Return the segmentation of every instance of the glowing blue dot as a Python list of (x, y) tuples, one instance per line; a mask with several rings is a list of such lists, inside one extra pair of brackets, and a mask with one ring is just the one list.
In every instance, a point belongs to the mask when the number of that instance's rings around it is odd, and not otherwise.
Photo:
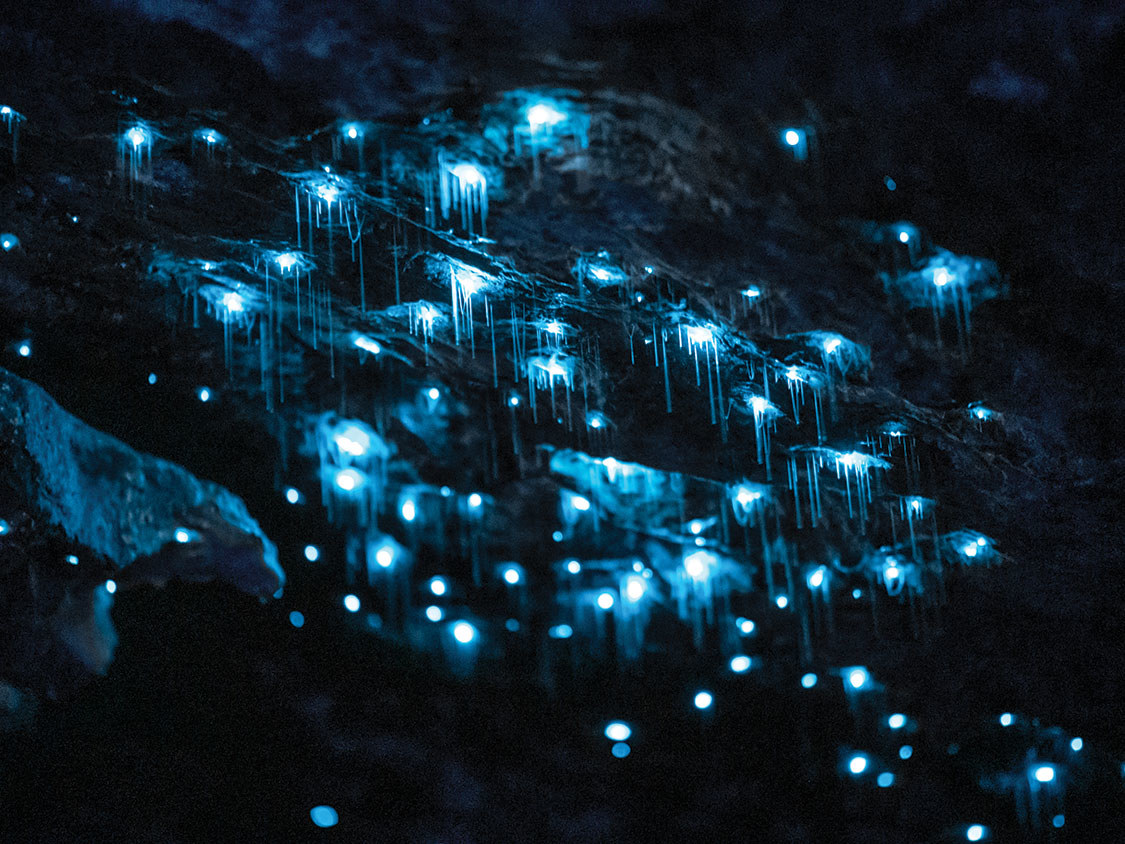
[(897, 730), (905, 726), (906, 720), (905, 714), (895, 713), (888, 717), (888, 726), (893, 730)]
[(693, 702), (695, 707), (700, 710), (707, 710), (713, 703), (713, 695), (707, 691), (698, 691), (694, 697)]
[(26, 358), (31, 355), (31, 347), (29, 343), (25, 342), (19, 345), (17, 349), (19, 356)]
[(900, 242), (905, 243), (909, 242), (910, 236), (908, 231), (904, 230), (900, 230), (898, 237)]
[(358, 612), (360, 608), (360, 600), (355, 594), (347, 594), (343, 600), (343, 604), (346, 610), (353, 613)]
[(740, 632), (744, 635), (749, 635), (753, 634), (756, 628), (756, 623), (752, 620), (744, 618), (739, 618), (737, 621), (737, 625)]
[(520, 575), (520, 571), (514, 567), (509, 567), (504, 570), (503, 575), (504, 581), (510, 585), (515, 585), (519, 583), (521, 578)]
[(1084, 744), (1083, 740), (1079, 737), (1076, 737), (1071, 740), (1070, 745), (1072, 751), (1077, 752), (1081, 751)]
[(869, 679), (869, 675), (865, 668), (857, 667), (848, 671), (847, 676), (848, 685), (852, 688), (857, 690), (867, 686)]
[(298, 504), (301, 499), (301, 493), (296, 488), (288, 487), (285, 492), (285, 499), (291, 504)]
[(1014, 719), (1012, 714), (1007, 712), (1002, 714), (999, 718), (999, 722), (1002, 726), (1007, 727), (1012, 724)]
[(980, 824), (973, 824), (966, 829), (966, 839), (971, 842), (978, 842), (984, 839), (986, 832), (986, 828)]
[(338, 471), (335, 476), (335, 483), (338, 488), (346, 492), (352, 492), (363, 486), (366, 480), (365, 476), (355, 469), (349, 468)]
[(788, 605), (789, 601), (788, 597), (785, 595), (779, 595), (775, 600), (777, 607), (781, 609), (785, 609)]
[(468, 504), (470, 508), (476, 509), (482, 506), (483, 501), (482, 496), (478, 493), (471, 493), (468, 498)]
[(877, 778), (877, 785), (882, 788), (887, 788), (893, 786), (895, 779), (895, 775), (891, 772), (881, 772)]
[(1056, 774), (1054, 766), (1047, 764), (1037, 766), (1033, 770), (1033, 775), (1035, 780), (1040, 783), (1049, 783), (1055, 780)]
[(562, 542), (564, 537), (563, 532), (557, 530), (552, 533), (552, 537), (553, 541), (558, 542)]
[(913, 754), (913, 750), (912, 746), (908, 745), (902, 745), (899, 750), (899, 755), (900, 759), (905, 760), (910, 759)]
[(644, 577), (636, 574), (632, 574), (626, 580), (625, 597), (631, 603), (637, 603), (643, 598), (648, 588)]
[(583, 496), (579, 495), (572, 495), (570, 499), (570, 505), (576, 510), (583, 512), (588, 511), (591, 505), (589, 500)]
[(437, 401), (440, 397), (440, 391), (437, 387), (433, 387), (429, 389), (427, 394), (430, 400)]
[(803, 688), (808, 689), (815, 687), (818, 681), (818, 678), (816, 674), (811, 672), (803, 675), (800, 682)]
[(561, 624), (550, 627), (548, 633), (551, 638), (558, 639), (569, 639), (573, 634), (573, 630), (569, 624)]
[(1056, 814), (1052, 819), (1052, 824), (1054, 828), (1062, 828), (1065, 823), (1065, 816), (1062, 814)]
[(453, 625), (452, 632), (454, 637), (460, 644), (469, 644), (476, 638), (477, 634), (476, 628), (468, 622), (464, 621), (460, 621)]
[(889, 191), (893, 191), (896, 189), (897, 185), (894, 179), (887, 175), (884, 179), (885, 186)]
[(824, 584), (825, 578), (825, 568), (822, 566), (813, 570), (807, 577), (807, 582), (810, 589), (818, 589)]
[(435, 577), (430, 580), (429, 585), (430, 590), (434, 595), (439, 596), (446, 594), (448, 587), (447, 581), (442, 577)]
[(860, 775), (868, 768), (868, 759), (866, 755), (862, 754), (857, 754), (852, 756), (848, 763), (848, 770), (854, 775)]
[(79, 558), (75, 555), (71, 554), (66, 556), (66, 562), (71, 565), (75, 565), (75, 566), (79, 564)]
[(444, 612), (441, 607), (435, 605), (431, 605), (426, 608), (425, 614), (428, 620), (435, 623), (441, 621), (444, 616)]
[(385, 569), (390, 568), (394, 562), (396, 554), (394, 546), (388, 541), (379, 546), (375, 553), (375, 560), (378, 566)]
[(862, 597), (862, 591), (858, 588), (854, 588), (852, 591), (852, 595), (853, 599), (858, 600)]
[(406, 499), (401, 506), (401, 515), (404, 521), (411, 522), (416, 518), (416, 506), (413, 499)]
[(14, 248), (18, 245), (18, 238), (12, 234), (5, 234), (0, 237), (0, 247), (6, 252)]
[(581, 565), (578, 560), (569, 560), (566, 565), (567, 571), (571, 574), (576, 574), (580, 573), (581, 569)]
[(321, 805), (313, 808), (310, 812), (310, 816), (313, 823), (320, 828), (329, 828), (335, 826), (338, 822), (338, 814), (332, 807), (325, 805)]
[(694, 535), (700, 534), (704, 528), (704, 521), (696, 519), (689, 522), (689, 531)]
[(800, 137), (799, 132), (793, 129), (789, 129), (784, 134), (784, 139), (787, 145), (794, 147), (800, 143)]
[(301, 612), (294, 610), (289, 615), (289, 621), (294, 628), (302, 628), (305, 622), (305, 618)]
[(311, 562), (316, 562), (320, 556), (320, 552), (316, 545), (307, 545), (304, 549), (304, 555), (307, 560)]
[(751, 657), (744, 655), (737, 655), (730, 660), (730, 669), (735, 673), (745, 673), (751, 668), (752, 662)]
[(200, 401), (205, 403), (209, 401), (211, 397), (211, 391), (205, 387), (200, 387), (197, 392), (197, 396)]
[(149, 385), (155, 385), (157, 382), (157, 375), (154, 373), (149, 373), (147, 380)]
[(10, 525), (5, 519), (0, 519), (0, 536), (4, 536), (10, 532)]
[(515, 633), (520, 630), (520, 624), (518, 620), (514, 618), (510, 618), (505, 621), (505, 629), (510, 632)]
[(627, 724), (620, 721), (612, 721), (605, 727), (604, 734), (608, 740), (620, 742), (626, 741), (632, 736), (632, 728)]
[(519, 396), (515, 395), (510, 395), (508, 402), (511, 407), (515, 407), (520, 404), (520, 400)]
[(117, 590), (117, 583), (111, 579), (106, 581), (104, 585), (106, 590), (110, 594), (114, 594)]
[(620, 759), (626, 758), (630, 754), (631, 750), (630, 746), (624, 742), (617, 742), (611, 747), (611, 752), (614, 757)]
[(612, 608), (615, 602), (614, 594), (608, 591), (604, 591), (598, 594), (596, 601), (598, 607), (603, 610), (608, 610)]
[(174, 531), (173, 536), (174, 540), (178, 543), (185, 544), (191, 541), (191, 532), (184, 528), (178, 528)]

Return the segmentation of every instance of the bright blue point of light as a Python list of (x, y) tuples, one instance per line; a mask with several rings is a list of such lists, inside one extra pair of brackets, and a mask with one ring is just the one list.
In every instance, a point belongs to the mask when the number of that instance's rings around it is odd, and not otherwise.
[(898, 730), (905, 726), (906, 720), (906, 716), (900, 713), (895, 713), (888, 717), (888, 726), (893, 730)]
[(739, 618), (736, 623), (741, 634), (746, 635), (750, 635), (754, 633), (756, 626), (754, 621), (744, 618)]
[(552, 538), (554, 542), (562, 542), (564, 537), (562, 531), (557, 530), (552, 533)]
[(1046, 784), (1054, 781), (1057, 774), (1053, 765), (1044, 764), (1034, 767), (1033, 772), (1034, 779), (1038, 782)]
[(1055, 829), (1064, 827), (1065, 822), (1065, 816), (1062, 814), (1056, 814), (1052, 819), (1052, 825)]
[(0, 246), (5, 252), (10, 251), (18, 245), (18, 238), (12, 234), (0, 235)]
[(0, 536), (4, 536), (10, 532), (10, 525), (5, 519), (0, 519)]
[(75, 555), (71, 554), (66, 556), (66, 562), (71, 565), (75, 565), (75, 566), (79, 564), (79, 558)]
[(357, 470), (349, 468), (338, 471), (335, 475), (335, 483), (338, 488), (345, 492), (352, 492), (360, 488), (365, 482), (365, 476)]
[(707, 691), (699, 691), (694, 697), (693, 702), (695, 707), (700, 710), (705, 710), (711, 707), (714, 699), (712, 694)]
[(338, 814), (332, 807), (325, 805), (321, 805), (313, 808), (310, 812), (310, 816), (313, 823), (320, 828), (329, 828), (335, 826), (338, 822)]
[(887, 175), (884, 179), (885, 186), (889, 191), (893, 191), (896, 189), (897, 185), (894, 179)]
[(434, 595), (439, 596), (446, 594), (448, 587), (447, 581), (442, 577), (435, 577), (430, 580), (429, 585), (430, 590)]
[(1070, 745), (1072, 751), (1077, 752), (1081, 751), (1084, 745), (1083, 739), (1076, 737), (1071, 740)]
[(863, 773), (867, 769), (869, 760), (867, 756), (863, 754), (856, 754), (849, 759), (848, 766), (850, 773), (857, 776)]
[(440, 607), (435, 605), (431, 605), (426, 608), (425, 613), (428, 620), (435, 623), (440, 622), (444, 617), (444, 610)]
[(800, 143), (800, 136), (799, 132), (793, 129), (789, 129), (784, 134), (784, 139), (787, 145), (794, 147)]
[(114, 594), (117, 590), (117, 583), (111, 579), (106, 581), (104, 585), (106, 590), (110, 594)]
[(173, 536), (174, 540), (178, 543), (185, 544), (191, 541), (191, 532), (184, 528), (178, 528), (174, 531)]
[(853, 599), (858, 600), (862, 597), (862, 591), (858, 588), (854, 588), (852, 591), (852, 595)]
[(617, 742), (611, 747), (611, 752), (615, 758), (622, 759), (626, 757), (630, 754), (631, 750), (630, 746), (624, 742)]
[(515, 395), (511, 395), (508, 400), (509, 406), (514, 407), (518, 406), (520, 404), (520, 400), (519, 396)]
[(459, 621), (453, 625), (452, 632), (455, 639), (462, 644), (470, 644), (477, 638), (477, 630), (473, 625), (465, 621)]
[(777, 607), (781, 609), (785, 609), (788, 605), (789, 601), (788, 597), (785, 595), (779, 595), (775, 600)]
[(999, 722), (1002, 726), (1006, 727), (1010, 726), (1013, 722), (1013, 714), (1006, 712), (999, 717)]
[(913, 750), (912, 746), (908, 745), (902, 745), (899, 750), (899, 755), (900, 759), (905, 760), (910, 759), (913, 754)]
[(900, 230), (898, 237), (900, 242), (905, 243), (909, 242), (910, 236), (908, 231), (904, 230)]
[(211, 397), (211, 391), (205, 387), (200, 387), (197, 392), (197, 396), (200, 401), (205, 403), (209, 401)]
[(816, 674), (811, 672), (804, 674), (801, 678), (801, 684), (803, 688), (808, 689), (815, 687), (818, 681), (818, 678)]
[(826, 572), (825, 568), (822, 566), (813, 570), (807, 577), (807, 582), (810, 589), (818, 589), (825, 583)]
[(512, 567), (507, 567), (503, 573), (503, 578), (506, 583), (510, 585), (516, 585), (520, 582), (521, 578), (519, 569)]
[(629, 603), (637, 603), (643, 598), (648, 588), (644, 577), (640, 575), (634, 574), (626, 578), (625, 596)]
[(573, 630), (571, 626), (567, 624), (561, 624), (550, 627), (548, 632), (549, 638), (560, 639), (569, 639), (573, 634)]
[(298, 504), (301, 499), (301, 493), (296, 488), (288, 487), (285, 492), (285, 499), (291, 504)]
[(514, 618), (510, 618), (505, 621), (505, 629), (510, 632), (515, 633), (520, 630), (520, 625), (518, 620)]
[(440, 391), (437, 387), (433, 387), (428, 390), (427, 394), (430, 400), (437, 401), (440, 397)]
[(450, 168), (450, 172), (460, 181), (465, 184), (475, 184), (484, 183), (485, 178), (482, 172), (474, 165), (470, 163), (461, 163)]
[(852, 689), (857, 690), (863, 689), (869, 684), (870, 676), (866, 669), (862, 667), (855, 667), (847, 671), (846, 676), (847, 685)]
[(402, 519), (407, 522), (413, 522), (416, 516), (416, 506), (414, 500), (407, 498), (402, 504), (400, 510)]
[(604, 591), (599, 593), (596, 599), (597, 606), (603, 610), (608, 610), (612, 608), (615, 602), (615, 598), (612, 592)]
[(589, 500), (585, 497), (580, 495), (572, 495), (570, 499), (570, 505), (576, 510), (582, 512), (588, 511), (591, 505)]
[(157, 382), (157, 375), (154, 373), (149, 373), (147, 380), (149, 385), (155, 385)]
[(480, 508), (483, 502), (482, 496), (478, 493), (471, 493), (468, 498), (468, 504), (470, 508), (475, 509)]
[(305, 618), (301, 612), (294, 610), (289, 615), (289, 621), (294, 628), (300, 629), (305, 624)]
[(581, 565), (579, 561), (573, 559), (568, 561), (566, 565), (567, 571), (571, 574), (575, 575), (581, 572)]
[(752, 662), (751, 657), (744, 655), (737, 655), (730, 660), (730, 668), (732, 672), (741, 674), (746, 672), (751, 668)]
[(882, 788), (887, 788), (893, 786), (895, 779), (895, 775), (891, 772), (881, 772), (877, 778), (877, 785)]
[(320, 552), (316, 545), (307, 545), (304, 549), (304, 555), (307, 560), (311, 562), (316, 562), (320, 556)]
[(608, 740), (620, 742), (626, 741), (632, 736), (632, 728), (627, 724), (620, 721), (612, 721), (605, 727), (604, 734)]
[(19, 345), (17, 349), (19, 356), (26, 358), (31, 355), (31, 347), (29, 343), (25, 342)]
[(343, 605), (348, 612), (354, 613), (359, 611), (360, 607), (360, 600), (355, 594), (347, 594), (343, 600)]
[(978, 842), (983, 840), (987, 830), (982, 824), (973, 824), (968, 827), (966, 831), (966, 839), (971, 842)]

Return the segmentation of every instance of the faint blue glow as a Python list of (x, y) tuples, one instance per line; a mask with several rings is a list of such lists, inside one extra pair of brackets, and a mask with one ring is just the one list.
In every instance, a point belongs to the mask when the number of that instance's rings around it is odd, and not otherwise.
[(906, 716), (900, 713), (890, 715), (887, 722), (889, 727), (893, 730), (898, 730), (904, 727), (906, 723)]
[(457, 621), (452, 628), (452, 633), (455, 640), (462, 644), (470, 644), (475, 640), (478, 634), (476, 628), (470, 623), (466, 621)]
[(551, 627), (548, 632), (549, 638), (560, 639), (569, 639), (573, 634), (573, 630), (571, 626), (567, 624), (560, 624)]
[(300, 491), (293, 487), (288, 487), (285, 492), (285, 499), (291, 504), (298, 504), (301, 500), (302, 497)]
[(409, 497), (402, 502), (400, 509), (402, 519), (407, 522), (413, 522), (416, 516), (416, 506), (414, 500)]
[(910, 745), (904, 745), (899, 748), (899, 758), (903, 760), (907, 760), (911, 758), (913, 754), (913, 747)]
[(801, 678), (801, 684), (803, 688), (808, 689), (815, 687), (818, 681), (818, 678), (816, 674), (811, 672), (804, 674)]
[(826, 354), (832, 354), (841, 345), (842, 341), (840, 338), (835, 337), (824, 340), (823, 344), (823, 349)]
[(737, 625), (740, 633), (744, 635), (749, 635), (753, 634), (756, 628), (756, 623), (752, 620), (744, 618), (739, 618), (737, 621)]
[(1055, 815), (1052, 819), (1052, 826), (1057, 829), (1063, 827), (1065, 823), (1065, 816), (1061, 813)]
[(552, 533), (552, 537), (553, 541), (558, 542), (563, 542), (564, 535), (561, 531), (557, 530)]
[(149, 385), (155, 385), (157, 382), (157, 375), (154, 373), (150, 373), (147, 377), (147, 381)]
[(708, 551), (700, 550), (688, 555), (684, 558), (684, 570), (691, 579), (697, 581), (704, 581), (708, 578), (712, 568), (717, 562), (715, 555)]
[(896, 189), (897, 185), (894, 179), (887, 175), (884, 179), (884, 183), (886, 187), (889, 191), (893, 191)]
[(438, 576), (432, 578), (429, 582), (429, 588), (432, 593), (437, 596), (444, 596), (448, 590), (448, 584), (445, 578)]
[(854, 588), (852, 591), (852, 595), (853, 599), (858, 600), (862, 597), (862, 592), (860, 588)]
[(71, 565), (79, 565), (79, 558), (75, 555), (71, 554), (66, 556), (66, 562)]
[(1070, 745), (1072, 751), (1076, 752), (1080, 752), (1084, 745), (1083, 739), (1079, 737), (1076, 737), (1071, 740)]
[(282, 271), (287, 271), (295, 266), (298, 262), (298, 257), (294, 253), (289, 252), (278, 255), (275, 260)]
[(316, 562), (320, 556), (320, 552), (317, 546), (313, 545), (307, 545), (304, 549), (304, 555), (307, 560), (311, 562)]
[(611, 752), (615, 758), (622, 759), (626, 757), (630, 754), (631, 750), (630, 746), (624, 742), (617, 742), (611, 747)]
[(343, 604), (346, 610), (353, 613), (357, 612), (360, 608), (360, 599), (355, 594), (347, 594), (343, 600)]
[(612, 721), (605, 726), (604, 734), (608, 740), (620, 742), (626, 741), (632, 736), (632, 730), (630, 726), (624, 722), (618, 721)]
[(505, 621), (505, 629), (510, 632), (514, 633), (520, 631), (520, 624), (518, 620), (514, 618), (510, 618)]
[(149, 137), (148, 133), (143, 127), (135, 126), (127, 130), (125, 134), (126, 140), (135, 148), (141, 147), (148, 141)]
[(10, 523), (3, 519), (0, 519), (0, 536), (7, 535), (10, 531)]
[(1054, 781), (1056, 776), (1056, 771), (1054, 766), (1049, 764), (1043, 764), (1035, 767), (1032, 772), (1035, 780), (1040, 783), (1049, 783)]
[(362, 473), (354, 469), (349, 468), (337, 471), (335, 475), (335, 483), (338, 488), (345, 492), (352, 492), (360, 488), (365, 482), (365, 478)]
[(566, 567), (568, 572), (575, 575), (581, 572), (581, 565), (579, 561), (571, 559), (566, 563)]
[(14, 234), (6, 233), (0, 236), (0, 247), (6, 252), (10, 251), (17, 246), (19, 242), (18, 238)]
[(547, 103), (537, 103), (528, 108), (527, 113), (527, 118), (528, 122), (533, 129), (537, 129), (545, 127), (553, 126), (567, 119), (565, 114)]
[(520, 572), (518, 568), (510, 566), (503, 570), (503, 580), (510, 585), (516, 585), (520, 582), (521, 578)]
[(17, 352), (20, 356), (25, 358), (30, 357), (31, 353), (31, 348), (30, 343), (26, 342), (22, 342), (17, 348)]
[(748, 671), (752, 665), (752, 661), (750, 657), (745, 655), (737, 655), (731, 659), (729, 665), (732, 672), (740, 674)]
[(779, 595), (775, 600), (777, 607), (781, 609), (785, 609), (788, 605), (789, 601), (788, 597), (785, 595)]
[(755, 285), (751, 285), (742, 291), (742, 295), (746, 296), (749, 299), (756, 299), (762, 295), (761, 289)]
[(470, 163), (459, 163), (450, 168), (450, 172), (461, 182), (466, 185), (473, 185), (484, 182), (484, 175), (476, 166)]
[(879, 774), (876, 781), (878, 786), (882, 788), (887, 788), (893, 786), (895, 779), (895, 775), (891, 772), (887, 771)]
[(110, 594), (114, 594), (117, 590), (117, 583), (111, 579), (106, 581), (104, 585), (106, 590)]
[(854, 754), (849, 760), (848, 765), (848, 769), (850, 773), (857, 776), (865, 772), (869, 763), (868, 757), (864, 754)]
[(1006, 727), (1010, 726), (1013, 722), (1013, 714), (1006, 712), (999, 716), (999, 722), (1002, 726)]
[(698, 691), (693, 699), (693, 703), (696, 708), (700, 710), (705, 710), (711, 707), (714, 699), (712, 694), (707, 691)]
[(647, 585), (644, 578), (636, 573), (626, 578), (625, 598), (632, 603), (637, 603), (643, 598), (647, 590)]
[(436, 623), (441, 621), (444, 617), (444, 610), (440, 607), (435, 605), (431, 605), (426, 608), (425, 613), (427, 619), (432, 622)]
[(303, 627), (305, 620), (303, 614), (300, 612), (295, 610), (290, 612), (289, 617), (289, 621), (294, 628), (299, 628)]
[(604, 591), (598, 594), (596, 601), (598, 607), (603, 610), (608, 610), (612, 608), (615, 602), (615, 599), (613, 593), (608, 591)]
[(971, 824), (966, 831), (966, 839), (971, 842), (978, 842), (983, 840), (986, 833), (986, 828), (980, 824)]
[(205, 403), (209, 401), (211, 397), (211, 391), (206, 387), (202, 387), (198, 389), (197, 394), (198, 400)]
[(310, 816), (313, 823), (320, 828), (329, 828), (335, 826), (338, 822), (338, 814), (332, 807), (325, 805), (320, 805), (313, 808), (310, 812)]
[(359, 138), (363, 133), (362, 127), (356, 123), (348, 123), (343, 126), (342, 129), (345, 135), (350, 139), (355, 140)]
[(369, 434), (364, 430), (364, 426), (353, 424), (348, 424), (334, 434), (333, 439), (340, 452), (353, 457), (361, 457), (368, 453), (371, 447), (371, 439)]

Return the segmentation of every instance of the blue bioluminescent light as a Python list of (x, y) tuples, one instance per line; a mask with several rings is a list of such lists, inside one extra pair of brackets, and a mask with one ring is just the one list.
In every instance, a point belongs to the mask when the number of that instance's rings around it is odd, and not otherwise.
[(527, 120), (531, 127), (536, 130), (545, 127), (553, 126), (566, 120), (566, 115), (549, 104), (540, 102), (530, 106), (527, 111)]
[(426, 608), (425, 613), (427, 619), (432, 622), (436, 623), (441, 621), (444, 617), (444, 610), (440, 607), (435, 605), (431, 605)]
[(746, 618), (740, 618), (735, 621), (741, 635), (752, 635), (756, 629), (756, 625), (754, 621)]
[(352, 613), (358, 612), (361, 606), (359, 597), (353, 594), (347, 594), (343, 600), (343, 604), (346, 610)]
[(859, 600), (862, 596), (862, 592), (860, 588), (854, 588), (852, 591), (852, 598), (855, 600)]
[(470, 623), (466, 621), (457, 621), (452, 627), (452, 634), (455, 640), (462, 644), (470, 644), (476, 639), (478, 634), (476, 628)]
[(71, 554), (66, 556), (66, 562), (71, 565), (75, 566), (79, 564), (79, 558), (75, 555)]
[(110, 579), (110, 580), (105, 581), (104, 587), (109, 594), (114, 594), (117, 590), (117, 585), (114, 580)]
[(0, 519), (0, 536), (7, 535), (10, 531), (10, 526), (9, 522), (3, 519)]
[(735, 655), (730, 661), (729, 666), (732, 672), (741, 674), (746, 672), (752, 667), (752, 661), (750, 657), (745, 655)]
[(1010, 726), (1013, 722), (1013, 714), (1006, 712), (999, 716), (999, 722), (1002, 726), (1006, 727)]
[(884, 179), (884, 183), (886, 187), (889, 191), (893, 191), (896, 189), (897, 185), (894, 179), (887, 175)]
[(508, 403), (510, 407), (517, 407), (520, 403), (520, 397), (515, 394), (511, 394), (508, 399)]
[(895, 730), (903, 728), (906, 723), (906, 716), (900, 713), (890, 715), (887, 722), (890, 729)]
[(17, 352), (19, 356), (25, 358), (30, 357), (32, 349), (30, 343), (25, 341), (17, 347)]
[(371, 448), (371, 438), (364, 426), (353, 424), (348, 424), (333, 434), (334, 443), (341, 453), (354, 457), (361, 457), (368, 453)]
[(473, 185), (484, 182), (485, 176), (478, 167), (470, 163), (460, 163), (449, 168), (451, 173), (464, 185)]
[(902, 745), (899, 750), (899, 759), (906, 760), (910, 759), (913, 754), (913, 747), (909, 745)]
[(684, 570), (691, 579), (697, 581), (706, 581), (717, 562), (716, 556), (711, 552), (704, 550), (700, 550), (687, 555), (684, 559)]
[(906, 230), (900, 230), (898, 236), (899, 241), (905, 244), (910, 240), (910, 233)]
[(320, 552), (317, 546), (313, 545), (307, 545), (304, 549), (304, 557), (310, 562), (316, 562), (320, 556)]
[(887, 788), (893, 786), (895, 779), (895, 775), (891, 772), (887, 771), (879, 774), (876, 781), (878, 786), (882, 788)]
[(777, 607), (781, 609), (785, 609), (789, 603), (789, 598), (785, 595), (778, 595), (775, 600)]
[(583, 496), (575, 494), (570, 495), (570, 505), (575, 511), (584, 512), (589, 510), (591, 506), (590, 500)]
[(392, 541), (388, 540), (382, 543), (376, 550), (374, 556), (376, 564), (381, 568), (388, 569), (394, 564), (396, 556), (396, 548)]
[(400, 510), (402, 519), (407, 522), (412, 522), (416, 517), (416, 506), (414, 500), (411, 498), (407, 498), (401, 503)]
[(298, 262), (298, 256), (290, 251), (276, 256), (275, 261), (283, 272), (293, 268)]
[(473, 493), (468, 496), (468, 506), (472, 509), (479, 509), (483, 503), (483, 497), (478, 493)]
[(648, 588), (644, 577), (637, 574), (633, 574), (626, 577), (625, 596), (626, 600), (631, 603), (637, 603), (643, 598)]
[(303, 627), (305, 620), (304, 615), (300, 612), (295, 610), (290, 612), (289, 617), (289, 621), (294, 628), (299, 628)]
[(1060, 813), (1053, 816), (1052, 821), (1052, 826), (1057, 829), (1062, 828), (1065, 823), (1065, 816)]
[(212, 395), (210, 390), (206, 387), (200, 387), (197, 391), (197, 396), (200, 401), (206, 403), (211, 399)]
[(857, 776), (865, 772), (868, 768), (869, 760), (865, 754), (860, 753), (852, 756), (848, 762), (848, 769), (851, 774)]
[(979, 842), (984, 840), (987, 830), (982, 824), (971, 824), (966, 830), (966, 839), (971, 842)]
[(0, 249), (6, 252), (10, 251), (20, 244), (18, 237), (10, 233), (5, 233), (0, 235)]
[(143, 127), (135, 126), (127, 130), (125, 134), (126, 141), (131, 144), (134, 148), (138, 148), (146, 144), (149, 139), (149, 133)]
[(816, 674), (811, 672), (804, 674), (801, 678), (801, 684), (803, 688), (808, 689), (815, 687), (818, 681), (818, 678)]
[(617, 742), (611, 747), (611, 752), (614, 757), (619, 759), (623, 759), (629, 755), (631, 751), (630, 746), (624, 742)]
[(575, 575), (580, 573), (582, 568), (580, 562), (573, 559), (566, 562), (566, 568), (569, 574)]
[(353, 337), (353, 345), (361, 350), (369, 353), (373, 355), (377, 355), (381, 353), (382, 349), (378, 342), (368, 336), (360, 334)]
[(155, 385), (158, 379), (156, 373), (150, 372), (147, 377), (147, 381), (149, 385)]
[(807, 580), (807, 584), (812, 591), (820, 588), (825, 585), (827, 574), (827, 569), (823, 566), (819, 566), (809, 573)]
[(552, 533), (552, 540), (555, 542), (562, 542), (564, 538), (562, 531), (557, 530)]
[(362, 136), (363, 132), (362, 126), (355, 122), (346, 124), (342, 127), (342, 131), (345, 136), (352, 140), (355, 140)]
[(559, 624), (549, 628), (548, 634), (550, 638), (559, 639), (569, 639), (573, 634), (573, 630), (571, 626), (567, 624)]
[(362, 472), (349, 468), (337, 471), (334, 478), (336, 486), (341, 490), (345, 492), (353, 492), (359, 489), (365, 483), (366, 479)]
[(1032, 773), (1035, 780), (1040, 783), (1046, 784), (1054, 781), (1056, 777), (1056, 770), (1054, 766), (1049, 764), (1042, 764), (1034, 767)]
[(624, 722), (618, 721), (611, 721), (605, 728), (604, 733), (607, 739), (614, 741), (626, 741), (632, 736), (632, 730), (630, 726)]
[(285, 497), (288, 503), (296, 505), (301, 502), (302, 498), (300, 491), (293, 487), (288, 487), (285, 491)]
[(603, 610), (609, 610), (614, 606), (615, 600), (614, 594), (609, 591), (603, 591), (596, 597), (596, 603), (599, 608)]
[(502, 576), (505, 582), (510, 585), (516, 585), (520, 583), (521, 579), (521, 573), (518, 567), (512, 566), (504, 568)]
[(444, 577), (436, 576), (429, 581), (429, 586), (430, 590), (434, 595), (439, 596), (445, 595), (448, 590), (448, 583)]
[(870, 676), (867, 670), (860, 666), (845, 670), (845, 677), (847, 685), (850, 689), (859, 690), (866, 688), (870, 685)]
[(320, 828), (329, 828), (335, 826), (338, 822), (338, 815), (335, 809), (326, 805), (320, 805), (313, 808), (310, 812), (310, 816), (313, 823)]
[(1080, 752), (1084, 745), (1083, 739), (1079, 737), (1076, 737), (1071, 740), (1070, 745), (1072, 751), (1076, 752)]
[(693, 703), (696, 708), (700, 710), (705, 710), (711, 707), (714, 699), (712, 694), (707, 691), (698, 691), (693, 698)]

